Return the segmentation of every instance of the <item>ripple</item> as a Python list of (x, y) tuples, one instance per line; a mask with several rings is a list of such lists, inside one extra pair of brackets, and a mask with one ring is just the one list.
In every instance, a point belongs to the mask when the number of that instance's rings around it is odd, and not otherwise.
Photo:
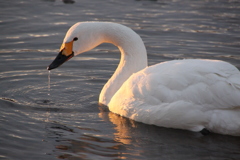
[[(96, 97), (96, 101), (97, 99), (99, 90), (91, 91), (92, 88), (97, 87), (98, 80), (93, 80), (93, 76), (80, 76), (73, 72), (58, 72), (58, 71), (51, 73), (51, 84), (49, 89), (48, 78), (48, 71), (44, 72), (41, 70), (29, 70), (25, 71), (21, 70), (22, 71), (12, 71), (1, 73), (0, 76), (2, 79), (2, 88), (1, 99), (17, 103), (23, 105), (34, 107), (48, 107), (71, 108), (76, 108), (76, 106), (79, 108), (84, 107), (86, 103), (89, 107), (89, 99)], [(90, 88), (82, 86), (91, 86)]]
[(0, 97), (0, 99), (7, 101), (16, 103), (17, 101), (13, 99), (10, 98)]
[(52, 102), (50, 101), (52, 100), (46, 99), (39, 99), (41, 100), (36, 100), (35, 102), (36, 104), (45, 105), (53, 105), (56, 103)]

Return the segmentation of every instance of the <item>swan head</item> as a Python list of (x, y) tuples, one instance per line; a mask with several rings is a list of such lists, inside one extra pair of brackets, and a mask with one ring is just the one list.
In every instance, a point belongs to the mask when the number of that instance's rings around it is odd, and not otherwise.
[(100, 44), (104, 42), (103, 37), (100, 30), (102, 28), (97, 26), (99, 25), (93, 25), (94, 22), (84, 22), (80, 23), (80, 22), (72, 26), (68, 31), (66, 35), (60, 48), (60, 49), (59, 53), (55, 59), (46, 69), (51, 70), (58, 67), (73, 57), (77, 55), (90, 50), (94, 48)]

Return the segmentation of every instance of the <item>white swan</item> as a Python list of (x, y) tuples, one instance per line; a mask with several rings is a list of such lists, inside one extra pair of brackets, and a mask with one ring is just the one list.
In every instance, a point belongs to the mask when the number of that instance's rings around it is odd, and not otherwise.
[(143, 123), (166, 127), (184, 129), (194, 131), (200, 131), (206, 129), (212, 132), (223, 134), (236, 135), (240, 135), (240, 73), (238, 69), (229, 63), (217, 60), (203, 60), (199, 59), (179, 60), (175, 60), (157, 64), (149, 67), (147, 65), (147, 57), (146, 50), (141, 38), (134, 31), (127, 27), (119, 24), (107, 22), (80, 22), (72, 26), (68, 31), (63, 41), (59, 54), (48, 68), (48, 70), (54, 69), (74, 56), (90, 50), (102, 43), (111, 43), (118, 47), (121, 53), (121, 60), (116, 70), (112, 76), (104, 86), (99, 97), (99, 102), (108, 106), (111, 111), (120, 115)]

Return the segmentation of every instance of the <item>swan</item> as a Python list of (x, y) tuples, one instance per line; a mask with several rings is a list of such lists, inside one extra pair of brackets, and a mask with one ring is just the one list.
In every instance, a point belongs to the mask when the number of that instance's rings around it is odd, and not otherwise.
[(119, 48), (121, 55), (120, 62), (115, 72), (104, 86), (99, 97), (99, 103), (108, 106), (109, 110), (112, 112), (139, 122), (164, 127), (181, 129), (199, 132), (203, 131), (229, 135), (240, 136), (240, 72), (236, 67), (226, 62), (218, 60), (198, 59), (194, 59), (174, 60), (160, 63), (152, 66), (148, 66), (146, 48), (140, 36), (131, 29), (123, 25), (110, 22), (78, 22), (68, 30), (61, 46), (60, 51), (56, 58), (47, 68), (49, 70), (56, 68), (74, 56), (90, 50), (103, 43), (111, 43)]

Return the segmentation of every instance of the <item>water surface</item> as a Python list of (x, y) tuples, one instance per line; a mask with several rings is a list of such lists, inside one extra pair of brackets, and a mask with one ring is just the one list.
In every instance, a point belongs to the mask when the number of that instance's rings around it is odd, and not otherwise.
[(6, 160), (11, 159), (52, 159), (137, 159), (188, 160), (197, 159), (228, 160), (240, 160), (240, 141), (239, 137), (211, 134), (207, 136), (187, 131), (163, 128), (135, 122), (106, 111), (98, 105), (98, 96), (103, 86), (116, 68), (119, 61), (119, 52), (115, 46), (104, 44), (91, 51), (75, 57), (59, 68), (51, 71), (51, 87), (49, 91), (48, 82), (48, 72), (46, 68), (56, 56), (65, 34), (69, 27), (79, 21), (107, 21), (120, 23), (132, 28), (142, 37), (148, 51), (149, 65), (151, 65), (168, 60), (194, 58), (217, 59), (227, 61), (240, 68), (240, 2), (236, 0), (201, 1), (179, 0), (150, 1), (144, 0), (135, 1), (95, 0), (90, 1), (86, 0), (13, 0), (9, 1), (1, 1), (0, 28), (0, 128), (0, 159)]

